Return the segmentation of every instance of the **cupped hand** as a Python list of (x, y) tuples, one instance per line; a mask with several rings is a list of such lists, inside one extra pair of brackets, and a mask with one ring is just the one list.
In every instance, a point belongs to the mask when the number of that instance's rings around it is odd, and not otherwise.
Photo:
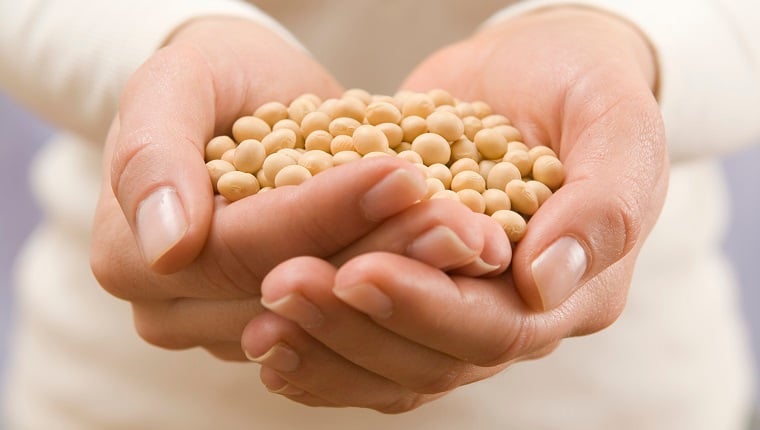
[(413, 409), (459, 386), (491, 376), (515, 362), (540, 357), (552, 351), (563, 338), (593, 333), (613, 323), (623, 309), (637, 254), (660, 213), (667, 187), (668, 161), (662, 121), (655, 96), (656, 60), (644, 37), (631, 24), (603, 12), (569, 7), (542, 10), (493, 25), (464, 41), (441, 50), (422, 63), (409, 77), (403, 88), (419, 91), (443, 87), (462, 100), (482, 100), (512, 120), (530, 147), (541, 143), (554, 148), (566, 167), (566, 183), (531, 218), (527, 233), (516, 247), (509, 273), (481, 278), (452, 275), (416, 259), (380, 252), (361, 255), (338, 267), (328, 261), (307, 257), (290, 260), (277, 267), (264, 279), (262, 303), (273, 312), (253, 319), (242, 336), (243, 346), (253, 360), (262, 363), (261, 379), (272, 391), (308, 405), (366, 407), (385, 412), (401, 412)]

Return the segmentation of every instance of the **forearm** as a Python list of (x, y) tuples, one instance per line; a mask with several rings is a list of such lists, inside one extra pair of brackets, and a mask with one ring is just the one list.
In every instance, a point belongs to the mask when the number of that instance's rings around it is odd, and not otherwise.
[(717, 154), (737, 149), (744, 145), (760, 140), (760, 37), (755, 23), (760, 22), (760, 8), (752, 0), (698, 0), (687, 3), (650, 0), (633, 2), (622, 0), (581, 0), (569, 1), (547, 0), (530, 0), (506, 9), (493, 17), (491, 22), (512, 17), (541, 7), (561, 5), (578, 5), (594, 7), (619, 16), (637, 26), (648, 39), (657, 54), (658, 68), (658, 97), (667, 127), (669, 152), (672, 160)]
[(94, 2), (86, 0), (23, 0), (0, 3), (0, 88), (50, 122), (93, 140), (102, 141), (116, 111), (121, 89), (132, 72), (160, 46), (174, 30), (188, 20), (205, 15), (231, 15), (249, 18), (265, 24), (285, 37), (291, 36), (260, 11), (244, 2), (229, 0), (171, 0), (161, 1), (143, 0)]

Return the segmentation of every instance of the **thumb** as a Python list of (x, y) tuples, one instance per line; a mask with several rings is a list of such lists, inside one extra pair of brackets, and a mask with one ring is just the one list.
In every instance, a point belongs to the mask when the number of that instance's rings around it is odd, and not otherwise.
[(178, 55), (170, 55), (160, 50), (133, 76), (124, 91), (119, 116), (119, 129), (110, 149), (112, 156), (110, 168), (111, 186), (130, 225), (145, 259), (156, 272), (165, 273), (174, 272), (196, 257), (202, 248), (208, 232), (213, 208), (213, 193), (205, 166), (203, 145), (213, 135), (215, 122), (213, 82), (204, 69)]
[[(549, 310), (559, 306), (580, 287), (632, 252), (638, 252), (659, 215), (667, 189), (668, 165), (661, 120), (655, 104), (632, 101), (619, 103), (593, 124), (579, 133), (563, 132), (562, 143), (566, 176), (565, 184), (531, 217), (526, 235), (516, 247), (512, 267), (517, 288), (526, 303), (535, 310)], [(614, 297), (619, 298), (627, 292), (627, 285), (609, 285)], [(594, 297), (607, 297), (601, 291)]]

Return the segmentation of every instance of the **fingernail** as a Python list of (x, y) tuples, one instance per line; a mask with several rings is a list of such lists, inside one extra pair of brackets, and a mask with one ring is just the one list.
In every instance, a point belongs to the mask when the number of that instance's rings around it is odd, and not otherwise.
[(399, 168), (386, 175), (383, 179), (376, 183), (360, 200), (360, 206), (367, 218), (373, 221), (379, 221), (399, 212), (420, 199), (426, 192), (426, 184), (421, 175), (403, 168)]
[(532, 262), (531, 269), (543, 306), (545, 310), (551, 309), (562, 303), (577, 287), (587, 268), (587, 259), (584, 249), (573, 237), (561, 237)]
[(457, 235), (454, 231), (447, 227), (443, 226), (435, 226), (419, 236), (407, 247), (406, 254), (410, 257), (440, 269), (445, 270), (465, 265), (473, 261), (477, 257), (477, 252), (469, 248)]
[(263, 298), (261, 302), (263, 306), (277, 314), (293, 321), (305, 328), (315, 328), (320, 326), (324, 320), (324, 316), (319, 308), (299, 293), (293, 293), (272, 302), (266, 302)]
[(299, 388), (294, 386), (273, 371), (262, 372), (261, 377), (263, 383), (268, 390), (273, 393), (288, 396), (296, 396), (304, 394), (304, 391)]
[(143, 255), (151, 264), (155, 262), (181, 240), (188, 228), (184, 210), (176, 191), (170, 187), (160, 187), (139, 204), (136, 216), (136, 225), (138, 238)]
[(467, 271), (470, 276), (476, 277), (485, 275), (495, 271), (501, 267), (498, 265), (493, 265), (486, 262), (480, 257), (477, 257), (473, 262), (467, 265)]
[(374, 318), (379, 319), (387, 319), (393, 314), (393, 305), (391, 299), (377, 287), (371, 284), (360, 284), (348, 287), (336, 288), (333, 293), (344, 302)]
[(249, 360), (282, 372), (291, 372), (296, 370), (300, 364), (300, 359), (296, 352), (290, 347), (283, 343), (277, 343), (265, 353), (257, 357), (249, 354), (248, 351), (245, 351), (246, 356)]

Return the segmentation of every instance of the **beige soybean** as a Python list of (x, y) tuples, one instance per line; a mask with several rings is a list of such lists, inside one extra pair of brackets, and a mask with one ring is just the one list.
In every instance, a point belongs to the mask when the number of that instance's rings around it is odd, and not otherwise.
[(233, 123), (232, 130), (233, 138), (238, 142), (249, 139), (261, 140), (265, 136), (271, 131), (270, 125), (258, 117), (252, 116), (245, 116), (238, 119)]
[(267, 177), (265, 171), (261, 168), (255, 175), (259, 183), (262, 188), (269, 188), (274, 187), (274, 182)]
[(263, 144), (267, 154), (272, 154), (283, 148), (296, 148), (297, 137), (296, 133), (290, 128), (279, 128), (281, 129), (274, 130), (263, 138), (260, 142)]
[(518, 129), (510, 125), (500, 125), (492, 128), (493, 130), (497, 131), (504, 136), (507, 141), (524, 141), (522, 136)]
[(360, 125), (354, 132), (352, 136), (353, 141), (353, 145), (356, 151), (362, 155), (365, 155), (371, 152), (385, 152), (389, 149), (389, 145), (387, 137), (382, 131), (371, 125)]
[(284, 148), (277, 151), (278, 154), (285, 155), (289, 157), (295, 161), (297, 163), (299, 160), (301, 156), (302, 152), (299, 150), (291, 148)]
[(530, 175), (533, 165), (530, 156), (527, 151), (519, 150), (515, 150), (506, 153), (503, 158), (502, 161), (511, 163), (517, 167), (522, 177)]
[(450, 106), (454, 106), (456, 103), (455, 99), (448, 91), (441, 89), (433, 89), (427, 92), (427, 94), (433, 101), (436, 107), (447, 105)]
[(447, 165), (440, 163), (434, 163), (427, 167), (431, 177), (438, 178), (447, 190), (450, 187), (453, 176), (451, 171)]
[(402, 105), (401, 112), (404, 117), (413, 116), (418, 116), (424, 119), (434, 111), (436, 106), (432, 98), (428, 95), (424, 93), (412, 93), (405, 98)]
[(356, 152), (352, 151), (341, 151), (332, 155), (333, 161), (333, 166), (338, 166), (342, 165), (361, 159), (361, 155)]
[(277, 172), (274, 182), (276, 188), (289, 185), (298, 185), (304, 182), (308, 179), (312, 177), (312, 175), (306, 167), (294, 164), (285, 166)]
[(333, 167), (333, 159), (329, 152), (315, 150), (317, 151), (305, 151), (298, 159), (298, 165), (301, 166), (306, 167), (313, 176), (330, 168)]
[(237, 170), (232, 164), (220, 159), (215, 159), (207, 162), (206, 165), (213, 188), (214, 192), (218, 192), (217, 183), (219, 179), (223, 174)]
[(520, 141), (509, 141), (507, 145), (507, 152), (514, 151), (518, 151), (516, 150), (528, 152), (530, 149), (526, 144)]
[[(385, 151), (372, 151), (362, 155), (362, 158), (366, 158), (381, 157), (391, 156), (392, 155)], [(395, 152), (394, 155), (395, 157)]]
[(205, 148), (205, 161), (209, 161), (222, 158), (223, 154), (227, 151), (236, 147), (236, 142), (230, 137), (225, 135), (213, 137), (206, 145)]
[(253, 139), (242, 140), (233, 153), (233, 164), (235, 169), (241, 171), (249, 173), (256, 173), (261, 167), (266, 157), (266, 150), (264, 146), (260, 141)]
[(446, 188), (439, 178), (433, 177), (427, 177), (426, 182), (427, 190), (423, 199), (428, 199), (438, 192), (446, 190)]
[(490, 114), (481, 118), (482, 123), (484, 128), (494, 128), (498, 126), (508, 126), (512, 124), (507, 117), (503, 115), (497, 114)]
[(221, 159), (234, 165), (234, 155), (236, 151), (236, 148), (231, 148), (226, 151), (222, 154)]
[(310, 93), (304, 93), (296, 98), (296, 100), (309, 100), (316, 110), (322, 103), (322, 99), (318, 96), (316, 94)]
[(295, 133), (296, 137), (295, 148), (303, 148), (305, 139), (301, 128), (299, 124), (295, 121), (289, 118), (287, 118), (277, 122), (272, 128), (272, 131), (284, 129), (290, 129)]
[(344, 151), (348, 151), (355, 152), (355, 149), (353, 145), (353, 138), (348, 135), (336, 135), (332, 140), (330, 146), (330, 152), (334, 155), (340, 152)]
[(403, 141), (409, 142), (413, 142), (415, 138), (422, 134), (427, 132), (427, 122), (423, 117), (417, 116), (411, 115), (413, 116), (407, 116), (402, 119), (400, 123), (401, 128), (403, 132)]
[(486, 182), (488, 188), (493, 188), (503, 190), (505, 190), (507, 184), (513, 180), (519, 180), (522, 176), (518, 168), (511, 163), (503, 162), (499, 162), (492, 166), (487, 176)]
[(470, 103), (473, 110), (475, 116), (479, 118), (486, 118), (493, 113), (492, 109), (490, 105), (483, 101), (474, 101)]
[(350, 137), (358, 127), (362, 125), (359, 121), (353, 118), (347, 117), (337, 117), (331, 121), (328, 127), (328, 130), (333, 136), (346, 135)]
[(464, 189), (472, 189), (479, 193), (485, 192), (486, 186), (486, 182), (478, 172), (469, 170), (464, 170), (454, 175), (451, 184), (450, 189), (454, 191), (460, 191)]
[(306, 114), (300, 123), (300, 127), (303, 134), (307, 137), (314, 132), (319, 130), (322, 131), (326, 131), (329, 129), (329, 125), (331, 121), (330, 117), (326, 113), (319, 111), (313, 111)]
[(367, 107), (365, 114), (367, 122), (372, 125), (377, 125), (383, 123), (392, 123), (397, 124), (402, 120), (402, 115), (399, 109), (394, 104), (387, 102), (372, 102)]
[(496, 162), (492, 160), (481, 160), (478, 164), (479, 168), (479, 172), (483, 178), (487, 180), (489, 172), (496, 164)]
[(425, 179), (432, 177), (431, 173), (427, 165), (421, 164), (413, 164), (414, 167), (418, 169)]
[(403, 140), (403, 131), (400, 125), (393, 123), (382, 123), (375, 126), (377, 128), (385, 134), (388, 141), (389, 148), (396, 149)]
[(321, 150), (326, 152), (330, 152), (330, 145), (333, 139), (333, 137), (328, 131), (324, 130), (315, 130), (307, 135), (305, 139), (304, 147), (307, 151), (312, 150)]
[(538, 202), (538, 198), (535, 192), (523, 180), (511, 180), (505, 187), (505, 192), (509, 198), (513, 210), (527, 216), (532, 215), (536, 212), (539, 206)]
[(374, 97), (369, 92), (361, 88), (351, 88), (344, 91), (343, 96), (346, 97), (353, 97), (358, 99), (362, 101), (365, 105), (370, 103)]
[(507, 210), (511, 209), (511, 203), (506, 193), (499, 189), (492, 188), (484, 191), (482, 195), (485, 205), (485, 213), (490, 215), (500, 210)]
[(456, 192), (449, 189), (445, 189), (437, 192), (433, 194), (430, 198), (431, 199), (448, 199), (458, 201), (460, 201), (459, 195)]
[(271, 127), (280, 120), (288, 118), (288, 110), (287, 106), (279, 102), (269, 102), (261, 105), (254, 111), (253, 115), (263, 120)]
[(485, 128), (476, 133), (473, 141), (477, 149), (484, 158), (494, 160), (503, 157), (507, 152), (507, 141), (501, 133), (492, 129)]
[(535, 180), (529, 180), (525, 183), (537, 196), (539, 208), (547, 200), (552, 196), (552, 192), (550, 188), (545, 184), (539, 181)]
[(475, 136), (478, 132), (484, 128), (482, 123), (480, 119), (475, 116), (469, 116), (462, 118), (464, 129), (464, 134), (469, 140), (473, 140)]
[(418, 153), (411, 150), (408, 150), (397, 153), (397, 157), (408, 161), (414, 164), (423, 164), (422, 157)]
[(256, 178), (253, 174), (239, 171), (231, 171), (222, 175), (217, 182), (217, 188), (220, 194), (229, 201), (233, 202), (252, 195), (259, 191), (260, 185)]
[(465, 102), (458, 102), (456, 105), (457, 110), (459, 113), (460, 118), (463, 118), (469, 116), (476, 116), (475, 114), (475, 110), (472, 106), (471, 103)]
[(464, 133), (464, 125), (461, 119), (456, 115), (452, 113), (443, 111), (436, 111), (427, 116), (426, 121), (427, 128), (429, 132), (435, 133), (440, 135), (450, 142), (452, 142), (460, 138)]
[(301, 98), (299, 97), (292, 101), (288, 107), (288, 117), (292, 120), (299, 124), (301, 124), (304, 118), (310, 113), (316, 111), (319, 105), (313, 103), (313, 101), (307, 98)]
[(530, 157), (534, 164), (537, 158), (543, 155), (549, 155), (553, 157), (557, 158), (556, 154), (550, 147), (543, 145), (540, 145), (533, 147), (528, 150)]
[(402, 141), (394, 150), (398, 152), (409, 150), (411, 150), (411, 144), (410, 142)]
[(479, 173), (479, 163), (471, 158), (463, 158), (456, 161), (450, 164), (449, 168), (453, 177), (461, 172), (467, 170)]
[(501, 225), (510, 241), (515, 243), (520, 241), (524, 236), (527, 230), (527, 223), (523, 216), (512, 210), (498, 210), (490, 216)]
[(476, 213), (484, 213), (486, 208), (485, 201), (481, 193), (473, 189), (468, 189), (457, 190), (458, 199), (471, 210)]
[(553, 156), (549, 155), (544, 155), (539, 157), (538, 157), (532, 167), (534, 179), (543, 183), (548, 186), (551, 190), (555, 191), (561, 186), (564, 181), (565, 177), (563, 166), (560, 160)]
[(477, 148), (474, 143), (466, 137), (463, 137), (455, 141), (451, 145), (451, 160), (470, 159), (480, 161), (481, 156)]
[(451, 153), (451, 148), (449, 142), (444, 138), (439, 135), (432, 133), (423, 133), (415, 138), (411, 145), (411, 149), (420, 155), (425, 165), (429, 165), (437, 163), (445, 164), (449, 161)]
[(275, 153), (268, 156), (265, 160), (261, 169), (269, 180), (275, 180), (271, 178), (276, 178), (278, 172), (287, 166), (292, 165), (296, 165), (296, 161), (292, 158), (284, 154), (279, 153)]
[(332, 109), (331, 116), (333, 119), (342, 118), (349, 118), (359, 122), (364, 122), (366, 106), (359, 98), (349, 96), (345, 96), (337, 100)]
[(459, 117), (458, 111), (457, 110), (455, 106), (447, 105), (436, 106), (434, 113), (437, 112), (446, 112), (451, 113)]

